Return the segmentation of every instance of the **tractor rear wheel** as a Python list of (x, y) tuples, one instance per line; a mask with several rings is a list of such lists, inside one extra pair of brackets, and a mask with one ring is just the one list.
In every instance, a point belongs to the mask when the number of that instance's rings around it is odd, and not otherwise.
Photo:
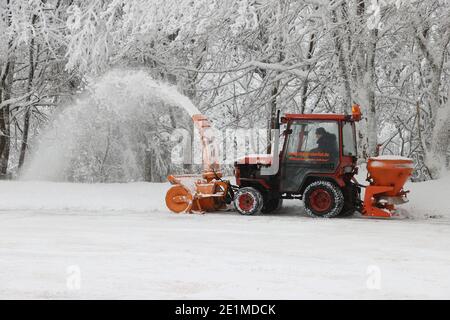
[(245, 187), (238, 190), (235, 194), (234, 201), (234, 205), (236, 209), (240, 214), (245, 215), (253, 215), (261, 212), (264, 203), (262, 194), (257, 189), (250, 187)]
[(320, 180), (314, 182), (307, 186), (303, 194), (303, 198), (306, 212), (309, 216), (315, 217), (328, 218), (334, 217), (340, 214), (344, 205), (344, 197), (340, 188), (333, 183), (328, 181)]

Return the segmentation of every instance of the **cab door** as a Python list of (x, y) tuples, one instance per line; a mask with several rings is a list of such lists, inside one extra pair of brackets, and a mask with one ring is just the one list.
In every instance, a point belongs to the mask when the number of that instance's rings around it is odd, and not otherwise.
[[(288, 135), (284, 150), (281, 159), (281, 172), (280, 191), (290, 193), (298, 193), (305, 178), (309, 175), (317, 173), (334, 173), (339, 164), (339, 141), (340, 137), (339, 130), (339, 125), (337, 121), (323, 121), (301, 120), (296, 120), (291, 122), (288, 127), (290, 134)], [(323, 128), (327, 134), (327, 139), (329, 139), (329, 143), (335, 143), (337, 147), (334, 152), (323, 148), (323, 143), (318, 143), (318, 137), (315, 132), (319, 128)]]

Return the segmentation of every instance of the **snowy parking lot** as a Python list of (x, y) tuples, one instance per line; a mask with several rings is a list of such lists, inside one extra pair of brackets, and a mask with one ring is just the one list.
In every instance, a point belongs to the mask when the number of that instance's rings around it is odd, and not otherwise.
[[(386, 220), (365, 219), (360, 217), (328, 219), (313, 219), (304, 216), (301, 202), (290, 202), (277, 214), (248, 217), (231, 212), (211, 213), (204, 215), (171, 215), (164, 206), (163, 195), (169, 185), (148, 183), (87, 185), (41, 182), (1, 182), (0, 189), (2, 195), (0, 218), (0, 298), (52, 298), (56, 299), (79, 298), (155, 298), (165, 299), (214, 298), (220, 299), (281, 298), (291, 299), (308, 298), (355, 298), (359, 299), (374, 298), (402, 299), (409, 298), (450, 298), (450, 223), (447, 199), (443, 198), (439, 205), (444, 215), (436, 217), (436, 211), (429, 204), (429, 216)], [(423, 190), (430, 188), (430, 184), (447, 183), (447, 180), (414, 185), (414, 200), (405, 207), (412, 212), (423, 210), (419, 203)], [(435, 198), (446, 191), (435, 187)]]

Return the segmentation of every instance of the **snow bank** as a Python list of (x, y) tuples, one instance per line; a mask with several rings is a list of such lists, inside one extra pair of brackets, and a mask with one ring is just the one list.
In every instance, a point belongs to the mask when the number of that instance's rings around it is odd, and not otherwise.
[(416, 183), (408, 182), (406, 185), (406, 189), (411, 191), (408, 195), (409, 202), (399, 207), (404, 215), (411, 218), (450, 218), (450, 199), (449, 195), (450, 185), (450, 175), (448, 172), (442, 179)]
[(166, 190), (170, 187), (168, 183), (147, 183), (143, 182), (137, 183), (89, 184), (48, 182), (12, 181), (0, 181), (0, 210), (71, 210), (94, 211), (116, 211), (121, 210), (145, 212), (152, 211), (166, 211), (164, 198)]
[[(73, 210), (90, 211), (123, 211), (146, 212), (159, 211), (166, 212), (165, 201), (165, 194), (170, 185), (166, 183), (144, 183), (87, 184), (69, 183), (45, 182), (13, 181), (0, 181), (0, 210), (50, 210), (69, 211)], [(439, 180), (416, 183), (408, 182), (405, 189), (410, 190), (408, 197), (411, 202), (398, 206), (402, 216), (415, 219), (440, 218), (450, 218), (450, 198), (448, 192), (450, 185), (450, 174)], [(301, 202), (295, 201), (286, 201), (285, 210), (281, 211), (281, 215), (297, 209)], [(365, 184), (365, 173), (363, 169), (357, 178), (360, 183)]]

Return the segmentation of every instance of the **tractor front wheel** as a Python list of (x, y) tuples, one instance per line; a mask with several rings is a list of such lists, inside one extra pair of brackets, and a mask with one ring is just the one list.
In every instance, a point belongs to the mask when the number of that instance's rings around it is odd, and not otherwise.
[(250, 187), (245, 187), (240, 189), (235, 193), (234, 200), (234, 205), (236, 209), (240, 214), (245, 215), (253, 215), (261, 212), (264, 203), (262, 194), (257, 189)]
[(314, 182), (307, 186), (303, 194), (303, 198), (306, 212), (309, 216), (316, 217), (329, 218), (334, 217), (340, 214), (344, 205), (344, 197), (340, 188), (331, 182), (320, 180)]

